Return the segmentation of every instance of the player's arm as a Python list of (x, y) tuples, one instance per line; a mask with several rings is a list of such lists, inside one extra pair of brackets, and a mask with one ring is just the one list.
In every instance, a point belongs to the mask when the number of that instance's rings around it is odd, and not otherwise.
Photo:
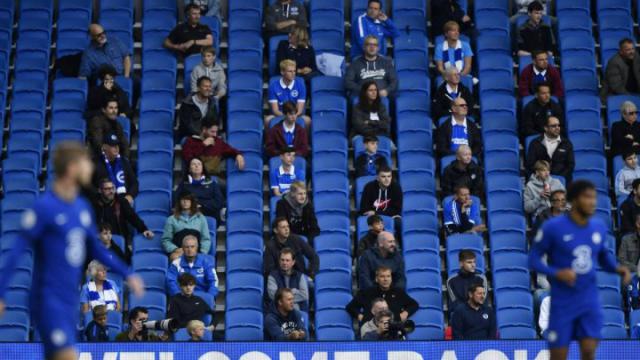
[(598, 259), (601, 267), (606, 271), (619, 274), (622, 278), (623, 285), (628, 285), (631, 281), (631, 274), (627, 267), (621, 264), (617, 264), (616, 260), (613, 254), (608, 249), (606, 246), (601, 246), (598, 256)]
[(546, 226), (541, 227), (535, 236), (534, 241), (529, 254), (529, 266), (537, 272), (549, 276), (556, 277), (559, 270), (561, 270), (556, 267), (548, 264), (543, 261), (544, 255), (547, 254), (551, 247), (552, 241), (552, 234), (553, 230)]

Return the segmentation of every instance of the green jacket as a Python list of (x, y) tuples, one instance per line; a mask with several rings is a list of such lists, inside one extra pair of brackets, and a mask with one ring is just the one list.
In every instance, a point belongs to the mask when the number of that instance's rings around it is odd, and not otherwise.
[(200, 213), (188, 217), (181, 215), (177, 217), (173, 215), (169, 216), (165, 224), (161, 242), (164, 249), (167, 253), (173, 252), (177, 247), (173, 242), (174, 235), (178, 232), (185, 229), (191, 229), (199, 231), (201, 235), (200, 240), (200, 252), (204, 254), (208, 254), (211, 247), (211, 240), (208, 225), (205, 216)]

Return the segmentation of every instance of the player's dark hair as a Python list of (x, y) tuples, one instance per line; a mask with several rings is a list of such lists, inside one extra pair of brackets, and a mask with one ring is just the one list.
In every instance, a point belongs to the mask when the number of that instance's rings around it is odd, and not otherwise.
[(369, 226), (373, 226), (374, 224), (383, 222), (383, 219), (378, 215), (374, 215), (376, 214), (369, 216), (367, 219), (367, 225)]
[(458, 255), (459, 261), (462, 262), (467, 260), (476, 259), (476, 254), (472, 250), (466, 249), (464, 249), (460, 251)]
[(148, 314), (148, 310), (144, 307), (135, 307), (129, 311), (129, 318), (128, 320), (129, 324), (139, 316), (139, 314)]
[(54, 173), (57, 178), (65, 176), (67, 172), (69, 165), (83, 158), (88, 158), (89, 156), (86, 147), (81, 143), (74, 141), (64, 141), (56, 144), (53, 154), (53, 161)]
[(377, 172), (378, 176), (380, 173), (392, 173), (392, 169), (387, 165), (383, 165), (378, 168)]
[(202, 76), (197, 79), (197, 83), (196, 84), (199, 88), (203, 81), (207, 81), (212, 82), (211, 80), (212, 79), (207, 76)]
[(534, 11), (543, 11), (544, 9), (543, 5), (538, 1), (534, 1), (530, 3), (527, 8), (528, 13), (530, 13)]
[(184, 273), (180, 275), (178, 279), (178, 282), (180, 286), (194, 285), (196, 284), (196, 278), (192, 275), (189, 273)]
[(477, 288), (483, 288), (484, 290), (484, 285), (483, 285), (480, 283), (472, 283), (468, 288), (468, 293), (471, 294), (476, 292)]
[[(569, 185), (567, 192), (567, 201), (571, 202), (576, 199), (587, 191), (594, 190), (595, 192), (595, 185), (591, 182), (587, 180), (576, 180)], [(635, 185), (635, 179), (634, 182)]]

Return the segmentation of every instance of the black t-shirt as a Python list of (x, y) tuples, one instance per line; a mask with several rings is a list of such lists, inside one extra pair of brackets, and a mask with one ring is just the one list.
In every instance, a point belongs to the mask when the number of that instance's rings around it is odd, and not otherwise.
[[(175, 44), (181, 44), (186, 42), (190, 40), (201, 40), (212, 34), (210, 28), (206, 25), (201, 24), (197, 24), (195, 27), (190, 25), (186, 22), (184, 22), (176, 26), (171, 32), (168, 37), (171, 42)], [(197, 54), (200, 53), (202, 47), (198, 45), (192, 45), (185, 53), (185, 55)]]

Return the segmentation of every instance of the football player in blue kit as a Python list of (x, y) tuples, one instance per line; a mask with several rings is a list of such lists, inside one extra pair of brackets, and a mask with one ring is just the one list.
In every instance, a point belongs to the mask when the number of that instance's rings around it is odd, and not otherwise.
[(130, 272), (128, 268), (118, 260), (109, 256), (108, 251), (99, 241), (92, 211), (87, 201), (79, 195), (81, 186), (90, 184), (93, 169), (93, 165), (84, 146), (74, 142), (64, 142), (59, 144), (53, 154), (53, 169), (56, 178), (51, 189), (38, 198), (31, 209), (24, 212), (21, 221), (21, 231), (18, 235), (4, 267), (0, 272), (0, 314), (4, 313), (5, 305), (2, 298), (7, 289), (19, 257), (27, 247), (32, 247), (34, 255), (34, 267), (31, 294), (31, 316), (44, 344), (45, 358), (57, 360), (77, 360), (77, 355), (73, 346), (76, 338), (76, 328), (79, 318), (79, 281), (84, 270), (86, 251), (93, 258), (97, 259), (113, 271), (127, 278), (129, 288), (137, 297), (143, 294), (144, 286), (140, 278)]
[[(571, 204), (571, 212), (551, 219), (544, 223), (536, 235), (530, 253), (529, 261), (532, 269), (539, 273), (546, 274), (551, 285), (551, 300), (550, 321), (548, 329), (548, 338), (551, 360), (567, 360), (569, 345), (573, 339), (579, 340), (581, 359), (594, 359), (603, 324), (602, 307), (600, 303), (596, 275), (598, 265), (605, 271), (618, 273), (626, 285), (630, 280), (630, 273), (627, 268), (616, 264), (615, 256), (608, 250), (606, 243), (607, 227), (602, 220), (594, 217), (597, 196), (595, 186), (590, 182), (581, 179), (570, 184), (566, 197)], [(547, 255), (547, 264), (542, 260)]]

